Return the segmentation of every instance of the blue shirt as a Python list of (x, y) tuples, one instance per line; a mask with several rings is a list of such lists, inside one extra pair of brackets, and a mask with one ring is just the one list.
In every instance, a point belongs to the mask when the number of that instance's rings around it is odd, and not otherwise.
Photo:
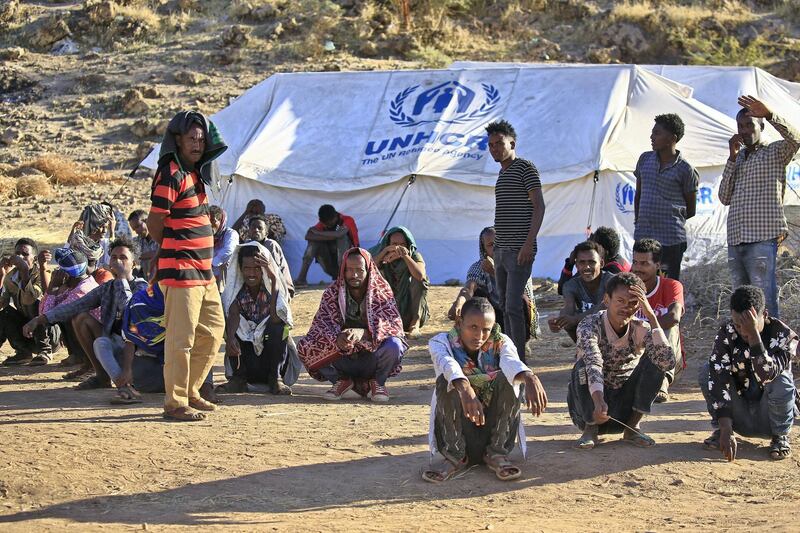
[(674, 162), (661, 169), (657, 152), (651, 151), (641, 154), (634, 173), (641, 187), (638, 214), (634, 234), (634, 239), (650, 238), (658, 240), (663, 246), (671, 246), (686, 242), (685, 224), (686, 220), (686, 205), (685, 196), (698, 190), (699, 176), (696, 170), (678, 154)]

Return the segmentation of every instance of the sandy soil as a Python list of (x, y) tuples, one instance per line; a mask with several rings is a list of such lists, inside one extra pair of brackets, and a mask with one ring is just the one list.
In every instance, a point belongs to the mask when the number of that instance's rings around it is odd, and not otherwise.
[[(707, 349), (714, 331), (699, 327), (688, 328), (689, 368), (680, 376), (669, 403), (656, 406), (643, 428), (659, 442), (654, 449), (641, 450), (612, 439), (589, 453), (571, 447), (578, 435), (566, 411), (566, 385), (574, 348), (549, 332), (533, 344), (534, 364), (549, 393), (550, 405), (544, 417), (523, 416), (528, 434), (528, 455), (521, 480), (503, 484), (482, 466), (440, 487), (422, 482), (419, 471), (428, 465), (427, 434), (433, 371), (425, 346), (429, 336), (448, 327), (444, 316), (457, 288), (432, 288), (432, 320), (406, 356), (403, 374), (389, 382), (392, 399), (388, 406), (359, 402), (328, 403), (320, 398), (327, 387), (304, 376), (290, 398), (254, 394), (228, 395), (221, 409), (202, 424), (169, 424), (160, 418), (161, 395), (147, 395), (145, 404), (131, 408), (109, 406), (110, 390), (78, 392), (59, 377), (63, 371), (54, 365), (37, 368), (0, 368), (0, 440), (5, 448), (0, 461), (0, 531), (183, 530), (195, 525), (207, 530), (377, 531), (480, 530), (535, 530), (624, 531), (771, 529), (795, 531), (800, 490), (797, 456), (777, 464), (767, 459), (766, 441), (744, 439), (738, 461), (731, 465), (699, 446), (710, 430), (695, 378), (698, 362)], [(306, 332), (321, 295), (321, 289), (301, 291), (294, 304), (299, 336)], [(222, 354), (217, 359), (217, 382), (221, 379)], [(11, 355), (7, 345), (0, 349), (1, 356)]]

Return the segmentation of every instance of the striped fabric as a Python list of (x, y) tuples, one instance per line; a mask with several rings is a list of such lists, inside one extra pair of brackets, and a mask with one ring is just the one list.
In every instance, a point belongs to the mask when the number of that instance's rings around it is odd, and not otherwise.
[(160, 254), (158, 260), (158, 280), (166, 286), (181, 287), (202, 286), (213, 282), (212, 264), (213, 252), (213, 234), (208, 213), (208, 204), (203, 183), (195, 172), (186, 173), (174, 162), (169, 162), (169, 176), (159, 171), (154, 178), (151, 199), (151, 213), (166, 214)]
[[(529, 231), (533, 214), (533, 206), (528, 196), (529, 191), (541, 188), (540, 176), (535, 166), (529, 161), (517, 158), (504, 170), (500, 172), (495, 188), (496, 207), (495, 212), (495, 247), (515, 251), (521, 249), (525, 242)], [(536, 251), (536, 243), (534, 243), (534, 254)]]

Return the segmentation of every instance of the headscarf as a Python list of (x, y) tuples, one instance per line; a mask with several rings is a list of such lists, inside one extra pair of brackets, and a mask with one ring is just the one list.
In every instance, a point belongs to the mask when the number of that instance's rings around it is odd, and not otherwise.
[(389, 245), (390, 237), (395, 233), (403, 233), (408, 244), (410, 254), (414, 254), (417, 248), (415, 238), (408, 228), (401, 226), (395, 226), (388, 230), (377, 244), (368, 251), (373, 255), (373, 256), (379, 254), (385, 247)]
[(88, 261), (85, 255), (80, 251), (69, 248), (57, 248), (54, 252), (54, 257), (61, 270), (71, 277), (76, 278), (85, 273), (88, 265)]
[[(338, 277), (323, 293), (319, 309), (314, 318), (308, 333), (298, 344), (298, 351), (300, 359), (311, 376), (320, 381), (325, 380), (318, 370), (333, 363), (342, 357), (365, 351), (374, 352), (389, 336), (404, 339), (403, 324), (391, 288), (378, 270), (369, 252), (360, 248), (351, 248), (343, 256)], [(365, 298), (367, 327), (371, 338), (359, 341), (350, 353), (343, 353), (336, 344), (336, 339), (344, 328), (345, 320), (347, 287), (344, 275), (346, 260), (352, 254), (359, 254), (365, 261), (367, 269), (367, 288)], [(396, 375), (401, 371), (402, 367), (399, 363), (390, 375)]]
[(178, 149), (175, 136), (186, 133), (193, 124), (199, 125), (206, 135), (205, 142), (205, 150), (196, 168), (202, 181), (208, 186), (215, 186), (218, 191), (220, 187), (220, 178), (218, 166), (216, 159), (228, 148), (213, 122), (197, 111), (183, 111), (176, 114), (169, 122), (161, 144), (158, 161), (159, 169), (156, 176), (164, 172), (164, 168), (169, 169), (169, 163), (181, 164), (178, 155)]
[(106, 205), (97, 203), (88, 205), (83, 209), (79, 219), (83, 224), (83, 233), (88, 236), (93, 234), (103, 225), (107, 224), (112, 214), (111, 209)]
[(470, 384), (480, 399), (487, 407), (491, 402), (492, 389), (491, 385), (500, 370), (500, 353), (504, 343), (499, 324), (495, 323), (488, 339), (479, 349), (474, 360), (469, 356), (460, 339), (458, 330), (454, 327), (448, 334), (448, 338), (453, 355)]

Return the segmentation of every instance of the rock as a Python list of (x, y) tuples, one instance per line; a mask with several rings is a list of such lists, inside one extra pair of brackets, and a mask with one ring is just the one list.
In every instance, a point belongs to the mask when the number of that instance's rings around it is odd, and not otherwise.
[(131, 131), (136, 137), (143, 138), (148, 138), (157, 135), (158, 125), (155, 121), (147, 119), (141, 119), (136, 121), (135, 121), (131, 127)]
[(612, 25), (604, 34), (600, 41), (607, 46), (616, 46), (621, 54), (627, 57), (636, 57), (649, 49), (650, 45), (645, 36), (641, 28), (637, 25), (630, 23), (617, 23)]
[(181, 84), (191, 86), (196, 86), (206, 82), (208, 79), (208, 77), (200, 73), (191, 71), (178, 71), (174, 76), (175, 81)]
[(53, 44), (52, 48), (50, 53), (54, 55), (73, 55), (79, 53), (79, 48), (77, 44), (73, 40), (69, 38), (65, 38)]
[(791, 81), (800, 82), (800, 55), (796, 55), (793, 57), (789, 57), (783, 61), (777, 62), (766, 68), (772, 74), (778, 77)]
[(232, 48), (224, 48), (211, 55), (212, 60), (218, 64), (223, 66), (241, 62), (242, 58), (242, 54), (241, 50)]
[(254, 8), (251, 12), (251, 18), (257, 21), (261, 22), (272, 19), (278, 15), (278, 10), (275, 5), (271, 4), (263, 4), (265, 5)]
[(389, 50), (394, 53), (401, 56), (405, 56), (413, 52), (419, 48), (419, 44), (414, 38), (414, 37), (408, 34), (400, 34), (389, 40), (387, 43)]
[(140, 89), (143, 97), (149, 99), (159, 99), (163, 97), (163, 96), (157, 88), (153, 87), (145, 87)]
[(605, 64), (610, 63), (618, 63), (621, 55), (620, 52), (619, 47), (615, 46), (607, 47), (601, 47), (591, 44), (586, 54), (586, 60), (591, 63)]
[(19, 4), (18, 0), (9, 0), (0, 5), (0, 22), (6, 23), (14, 21), (20, 14)]
[(554, 2), (547, 2), (549, 10), (554, 11), (559, 15), (559, 19), (564, 20), (582, 20), (590, 17), (596, 14), (600, 9), (592, 3), (581, 0), (557, 0)]
[(222, 47), (240, 48), (246, 45), (250, 40), (251, 28), (239, 25), (234, 25), (223, 31), (220, 37), (220, 43)]
[(358, 52), (360, 56), (367, 57), (374, 57), (378, 55), (378, 47), (376, 43), (372, 41), (365, 41), (359, 48)]
[(71, 35), (70, 30), (65, 20), (56, 16), (52, 16), (30, 25), (26, 33), (28, 43), (35, 48), (44, 50), (49, 48), (55, 43)]
[(21, 59), (25, 56), (26, 52), (24, 48), (18, 47), (11, 47), (0, 50), (0, 60), (5, 61), (17, 61)]
[(9, 127), (3, 131), (3, 132), (0, 136), (0, 144), (8, 146), (15, 144), (20, 141), (21, 134), (19, 130), (13, 127)]
[(756, 27), (752, 25), (748, 25), (739, 28), (736, 33), (736, 36), (742, 46), (745, 47), (749, 46), (752, 42), (759, 38), (760, 33)]
[(147, 114), (151, 107), (149, 103), (144, 98), (141, 92), (136, 89), (130, 89), (122, 96), (121, 105), (124, 112), (129, 115), (143, 115)]

